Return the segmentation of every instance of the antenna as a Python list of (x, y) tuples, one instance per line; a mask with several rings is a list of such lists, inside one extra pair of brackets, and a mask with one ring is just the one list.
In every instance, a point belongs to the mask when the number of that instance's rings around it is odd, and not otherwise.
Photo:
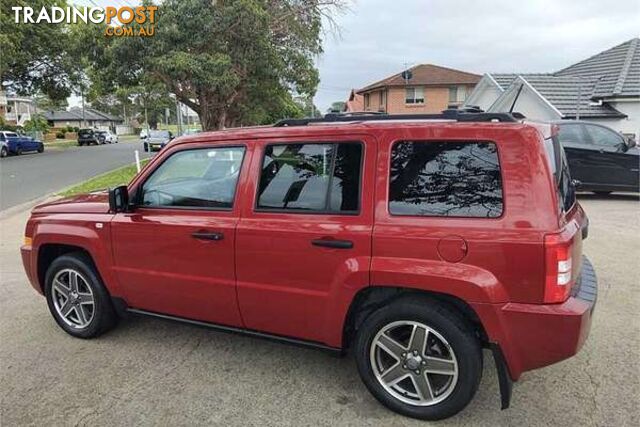
[(512, 113), (518, 99), (523, 88), (524, 84), (525, 83), (522, 83), (519, 88), (514, 99), (512, 104), (509, 110), (509, 113)]

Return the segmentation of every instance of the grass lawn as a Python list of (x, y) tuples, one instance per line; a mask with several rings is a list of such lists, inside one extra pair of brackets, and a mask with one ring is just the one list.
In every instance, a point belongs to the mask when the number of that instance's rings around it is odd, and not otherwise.
[(46, 142), (44, 142), (45, 149), (54, 148), (67, 148), (75, 146), (77, 146), (77, 140), (59, 139), (55, 139), (57, 140)]
[[(86, 181), (69, 188), (57, 194), (66, 197), (105, 189), (128, 184), (137, 172), (135, 164), (131, 164), (94, 177)], [(143, 166), (150, 160), (146, 159), (141, 161), (141, 166)]]

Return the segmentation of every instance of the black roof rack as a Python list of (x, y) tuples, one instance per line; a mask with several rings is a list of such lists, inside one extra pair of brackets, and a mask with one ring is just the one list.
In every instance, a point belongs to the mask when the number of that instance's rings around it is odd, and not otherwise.
[(526, 117), (519, 113), (488, 113), (476, 108), (470, 108), (468, 109), (448, 109), (439, 114), (391, 114), (376, 112), (329, 113), (320, 118), (284, 119), (274, 124), (274, 127), (299, 126), (304, 126), (315, 123), (320, 123), (376, 121), (437, 120), (453, 120), (461, 122), (516, 122)]

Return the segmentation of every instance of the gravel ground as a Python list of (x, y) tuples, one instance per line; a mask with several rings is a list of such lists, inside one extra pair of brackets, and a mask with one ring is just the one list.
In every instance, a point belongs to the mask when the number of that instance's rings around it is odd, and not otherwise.
[[(352, 357), (339, 358), (320, 352), (153, 319), (134, 317), (122, 322), (116, 330), (97, 340), (77, 340), (63, 333), (49, 315), (45, 301), (27, 284), (18, 253), (27, 211), (14, 212), (0, 219), (0, 281), (3, 293), (0, 304), (0, 425), (216, 425), (407, 425), (424, 426), (430, 424), (398, 416), (378, 404), (361, 383)], [(492, 426), (552, 425), (573, 426), (637, 425), (640, 414), (640, 264), (640, 204), (637, 197), (600, 198), (585, 196), (580, 199), (591, 219), (590, 236), (583, 248), (592, 261), (599, 278), (599, 298), (591, 334), (582, 351), (576, 357), (553, 366), (526, 373), (515, 386), (511, 408), (500, 412), (498, 386), (492, 359), (486, 352), (484, 377), (474, 401), (458, 416), (437, 424), (443, 426), (481, 425)]]

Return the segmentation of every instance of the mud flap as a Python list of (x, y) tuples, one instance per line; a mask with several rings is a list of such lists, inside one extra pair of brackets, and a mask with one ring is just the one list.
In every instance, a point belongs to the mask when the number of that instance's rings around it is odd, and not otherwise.
[(501, 409), (503, 410), (509, 408), (512, 392), (513, 382), (509, 374), (507, 365), (502, 352), (498, 344), (494, 343), (490, 343), (490, 348), (493, 355), (498, 377), (501, 399)]

